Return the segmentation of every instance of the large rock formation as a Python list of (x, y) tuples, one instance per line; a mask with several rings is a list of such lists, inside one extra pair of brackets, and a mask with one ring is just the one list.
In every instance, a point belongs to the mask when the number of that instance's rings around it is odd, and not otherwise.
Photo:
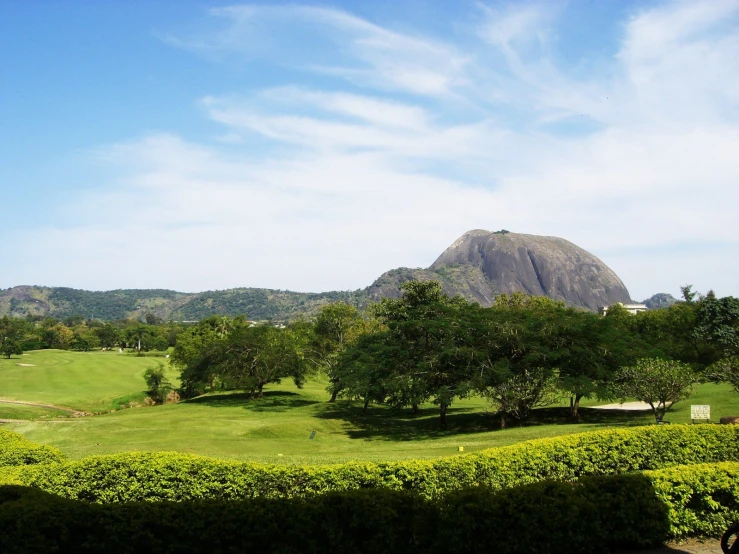
[(447, 294), (458, 294), (487, 306), (492, 304), (495, 294), (517, 292), (548, 297), (591, 310), (617, 302), (631, 303), (629, 292), (616, 274), (595, 256), (564, 239), (506, 232), (492, 232), (481, 230), (474, 230), (466, 233), (445, 250), (428, 269), (404, 269), (387, 272), (368, 289), (370, 298), (398, 295), (397, 286), (411, 278), (423, 280), (434, 279), (441, 281)]
[(196, 320), (213, 315), (232, 315), (245, 314), (252, 319), (286, 320), (315, 313), (323, 304), (343, 300), (361, 307), (372, 301), (387, 297), (400, 297), (400, 284), (410, 280), (439, 280), (448, 295), (459, 295), (489, 307), (497, 294), (519, 291), (536, 295), (545, 295), (572, 305), (592, 310), (617, 302), (630, 303), (629, 293), (615, 273), (593, 255), (563, 239), (511, 233), (475, 230), (466, 233), (456, 241), (427, 269), (398, 268), (387, 272), (366, 289), (320, 293), (300, 293), (280, 290), (245, 288), (189, 294), (168, 290), (122, 290), (95, 292), (64, 288), (20, 286), (0, 292), (0, 316), (51, 316), (62, 318), (76, 314), (92, 318), (108, 320), (123, 318), (143, 319), (149, 314), (163, 320)]

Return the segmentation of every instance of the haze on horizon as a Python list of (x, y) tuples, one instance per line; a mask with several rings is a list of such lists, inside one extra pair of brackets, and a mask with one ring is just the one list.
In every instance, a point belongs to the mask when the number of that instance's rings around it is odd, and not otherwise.
[(619, 275), (636, 301), (661, 291), (678, 295), (681, 284), (739, 297), (739, 3), (734, 0), (635, 2), (453, 2), (425, 0), (363, 2), (236, 4), (207, 1), (97, 2), (32, 0), (0, 3), (0, 123), (0, 183), (2, 187), (0, 287), (31, 284), (91, 289), (166, 288), (189, 292), (236, 287), (263, 287), (313, 292), (364, 288), (385, 271), (399, 266), (426, 267), (463, 232), (477, 228), (562, 237), (595, 254)]

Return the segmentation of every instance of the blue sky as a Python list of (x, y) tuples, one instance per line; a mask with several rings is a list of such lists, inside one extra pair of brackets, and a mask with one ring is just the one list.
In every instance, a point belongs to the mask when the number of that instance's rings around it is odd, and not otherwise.
[(0, 286), (39, 284), (93, 289), (170, 288), (187, 291), (253, 286), (309, 291), (359, 289), (390, 268), (427, 266), (463, 232), (476, 228), (561, 236), (593, 252), (620, 275), (636, 300), (663, 291), (677, 294), (682, 284), (739, 296), (739, 4), (735, 0), (691, 2), (457, 2), (440, 1), (229, 4), (214, 2), (5, 0), (0, 5), (0, 184), (2, 188)]

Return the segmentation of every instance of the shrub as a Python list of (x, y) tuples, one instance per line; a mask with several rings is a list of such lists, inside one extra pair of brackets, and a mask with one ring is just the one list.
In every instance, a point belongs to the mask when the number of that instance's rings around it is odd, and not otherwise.
[(413, 491), (376, 489), (336, 492), (304, 498), (225, 500), (191, 500), (180, 502), (138, 502), (99, 504), (62, 498), (33, 488), (17, 486), (0, 486), (0, 552), (11, 554), (55, 552), (160, 552), (165, 553), (218, 552), (368, 552), (467, 553), (491, 551), (501, 554), (535, 551), (543, 554), (563, 552), (584, 553), (653, 546), (671, 538), (694, 536), (717, 536), (739, 516), (739, 462), (674, 467), (632, 474), (585, 477), (576, 482), (546, 481), (498, 491), (480, 487), (451, 492), (430, 501)]
[(719, 536), (730, 524), (739, 520), (739, 463), (701, 464), (689, 466), (681, 466), (643, 473), (652, 482), (656, 495), (670, 510), (670, 535), (675, 538), (690, 536)]
[(303, 499), (255, 499), (236, 501), (145, 502), (101, 505), (63, 499), (21, 487), (0, 487), (0, 550), (7, 553), (64, 551), (85, 552), (310, 552), (369, 552), (466, 553), (492, 551), (503, 554), (533, 551), (544, 553), (562, 552), (585, 553), (625, 546), (645, 546), (659, 543), (666, 537), (668, 528), (667, 511), (649, 490), (649, 482), (640, 476), (615, 476), (587, 480), (581, 484), (561, 483), (541, 483), (495, 493), (485, 488), (458, 492), (435, 501), (427, 501), (411, 491), (366, 490), (335, 493)]
[(477, 453), (431, 461), (408, 461), (376, 464), (357, 462), (328, 466), (277, 466), (221, 460), (176, 453), (126, 453), (104, 456), (96, 456), (52, 466), (44, 465), (30, 466), (0, 472), (0, 484), (19, 483), (70, 498), (104, 503), (134, 501), (173, 501), (203, 499), (283, 498), (307, 496), (335, 491), (379, 488), (416, 491), (426, 498), (437, 498), (448, 492), (468, 487), (483, 486), (497, 490), (548, 480), (573, 481), (583, 476), (618, 474), (688, 464), (739, 460), (739, 426), (695, 425), (672, 425), (608, 430), (533, 441)]
[(64, 457), (62, 453), (57, 449), (49, 446), (36, 444), (28, 440), (20, 434), (4, 429), (0, 429), (0, 467), (27, 465), (30, 464), (49, 464), (63, 461)]
[(169, 380), (166, 378), (164, 364), (158, 361), (157, 367), (151, 367), (146, 370), (144, 374), (144, 378), (147, 386), (147, 392), (148, 396), (154, 403), (159, 404), (165, 402), (173, 388)]

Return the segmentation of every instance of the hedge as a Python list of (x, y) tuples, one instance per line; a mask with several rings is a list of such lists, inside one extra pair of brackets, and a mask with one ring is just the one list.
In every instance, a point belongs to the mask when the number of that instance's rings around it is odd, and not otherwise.
[(0, 484), (17, 484), (30, 486), (68, 498), (106, 503), (133, 501), (176, 501), (202, 499), (285, 498), (306, 496), (336, 491), (382, 488), (394, 490), (414, 490), (426, 498), (436, 498), (451, 491), (477, 486), (498, 490), (546, 480), (571, 481), (583, 476), (618, 474), (687, 464), (739, 460), (739, 426), (697, 425), (671, 425), (607, 430), (533, 441), (435, 461), (409, 461), (374, 464), (357, 462), (323, 466), (277, 466), (221, 460), (175, 453), (124, 453), (53, 464), (0, 469)]
[(689, 536), (720, 536), (729, 525), (739, 520), (739, 463), (726, 462), (715, 464), (702, 464), (676, 467), (653, 471), (649, 471), (642, 473), (651, 482), (657, 498), (669, 508), (670, 534), (671, 538), (681, 538)]
[(4, 429), (0, 428), (0, 467), (25, 465), (30, 464), (46, 464), (60, 462), (64, 460), (63, 454), (57, 449), (49, 446), (36, 444), (28, 440), (20, 434)]
[(585, 477), (576, 482), (547, 481), (498, 491), (480, 487), (448, 493), (434, 500), (425, 499), (415, 491), (367, 490), (336, 492), (299, 499), (196, 500), (180, 502), (137, 502), (102, 504), (62, 498), (30, 487), (0, 486), (0, 551), (9, 554), (57, 552), (155, 552), (183, 554), (201, 552), (309, 552), (414, 552), (422, 554), (493, 552), (504, 554), (533, 551), (546, 554), (562, 552), (585, 553), (654, 546), (670, 539), (692, 536), (717, 536), (739, 516), (739, 462), (683, 466), (631, 474)]
[(99, 504), (69, 500), (24, 487), (0, 486), (0, 551), (10, 554), (56, 552), (159, 552), (163, 553), (228, 552), (324, 553), (329, 552), (376, 553), (467, 553), (491, 551), (502, 554), (525, 552), (553, 553), (558, 552), (586, 553), (659, 544), (668, 534), (667, 508), (655, 497), (648, 480), (638, 475), (587, 478), (579, 484), (547, 482), (496, 492), (481, 488), (452, 493), (436, 500), (426, 500), (413, 491), (375, 490), (336, 492), (314, 497), (285, 499), (205, 500), (183, 502)]

